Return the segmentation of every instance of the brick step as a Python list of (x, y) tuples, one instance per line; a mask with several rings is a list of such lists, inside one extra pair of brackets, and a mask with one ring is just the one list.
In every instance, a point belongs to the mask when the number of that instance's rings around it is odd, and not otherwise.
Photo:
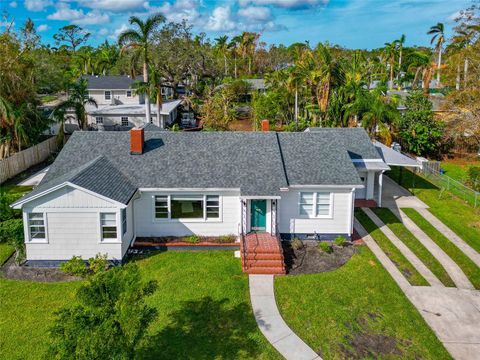
[(259, 267), (282, 268), (283, 269), (284, 268), (284, 264), (282, 260), (262, 260), (264, 259), (258, 260), (260, 259), (254, 260), (249, 260), (247, 259), (245, 263), (246, 268)]
[(245, 255), (245, 259), (250, 260), (282, 260), (283, 262), (283, 257), (281, 253), (263, 253), (247, 252)]
[(248, 274), (267, 274), (278, 275), (282, 275), (286, 274), (285, 270), (280, 268), (262, 267), (252, 267), (254, 268), (244, 269), (244, 272)]
[(273, 254), (277, 253), (281, 253), (281, 250), (279, 249), (268, 247), (247, 247), (246, 251), (248, 252), (263, 253)]

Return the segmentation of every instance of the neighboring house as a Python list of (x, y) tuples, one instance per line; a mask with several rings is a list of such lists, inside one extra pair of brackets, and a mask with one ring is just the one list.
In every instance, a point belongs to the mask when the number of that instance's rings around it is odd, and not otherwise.
[[(133, 84), (137, 81), (143, 81), (143, 77), (137, 77), (135, 80), (128, 76), (83, 76), (82, 78), (88, 80), (88, 90), (89, 96), (95, 100), (98, 106), (86, 105), (88, 126), (102, 130), (123, 130), (137, 126), (145, 125), (145, 105), (144, 96), (135, 92)], [(182, 103), (182, 100), (172, 100), (173, 92), (172, 88), (164, 87), (162, 91), (164, 102), (161, 109), (161, 115), (165, 125), (170, 125), (177, 119), (179, 107)], [(154, 99), (151, 99), (151, 107), (152, 123), (159, 126), (160, 124), (156, 106)], [(70, 119), (66, 121), (66, 129), (71, 129), (72, 127), (79, 127), (73, 112), (69, 112)]]
[(339, 235), (351, 237), (353, 229), (354, 200), (381, 198), (382, 173), (389, 168), (363, 129), (314, 129), (301, 133), (251, 132), (201, 132), (193, 133), (158, 131), (153, 127), (152, 131), (136, 128), (128, 132), (74, 132), (38, 187), (11, 206), (23, 211), (27, 261), (32, 264), (70, 259), (74, 255), (79, 255), (86, 259), (98, 253), (107, 253), (110, 260), (122, 260), (136, 237), (184, 236), (193, 234), (209, 236), (232, 234), (241, 236), (252, 231), (267, 232), (288, 239), (295, 237), (317, 239), (333, 239)]

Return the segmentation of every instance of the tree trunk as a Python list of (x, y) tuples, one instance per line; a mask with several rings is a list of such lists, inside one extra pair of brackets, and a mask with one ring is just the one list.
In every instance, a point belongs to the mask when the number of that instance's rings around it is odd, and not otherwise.
[(403, 49), (401, 47), (399, 55), (399, 67), (397, 77), (398, 80), (400, 80), (401, 67), (402, 63), (402, 53)]
[(457, 67), (456, 78), (456, 85), (455, 87), (458, 92), (460, 89), (460, 66), (458, 63)]
[(237, 57), (235, 53), (234, 58), (234, 76), (236, 80), (237, 77)]
[(418, 77), (420, 73), (421, 69), (421, 67), (418, 67), (415, 73), (414, 79), (413, 80), (412, 89), (417, 89)]
[(225, 53), (224, 54), (224, 73), (226, 77), (228, 74), (228, 70), (227, 57)]
[(439, 52), (437, 68), (437, 87), (439, 87), (440, 83), (440, 72), (442, 56), (442, 48), (440, 43)]
[(468, 79), (468, 70), (469, 62), (468, 58), (465, 58), (464, 61), (464, 89), (467, 89)]
[[(151, 112), (149, 94), (147, 93), (145, 93), (145, 100), (146, 120), (146, 124), (151, 123)], [(148, 72), (148, 64), (146, 58), (143, 65), (143, 76), (144, 82), (148, 84), (149, 79)]]
[(429, 95), (429, 87), (432, 75), (432, 68), (430, 67), (431, 68), (426, 69), (424, 73), (423, 80), (423, 92), (424, 96), (428, 97)]
[(393, 88), (394, 69), (394, 62), (392, 57), (392, 61), (390, 63), (390, 85), (389, 87), (391, 91)]
[(296, 86), (295, 91), (295, 113), (294, 117), (295, 117), (296, 130), (298, 131), (298, 90)]

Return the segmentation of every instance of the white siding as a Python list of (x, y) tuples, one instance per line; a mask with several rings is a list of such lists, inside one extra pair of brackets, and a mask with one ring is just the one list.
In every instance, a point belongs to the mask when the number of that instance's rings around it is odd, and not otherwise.
[(311, 234), (315, 233), (322, 234), (351, 234), (351, 227), (352, 193), (350, 189), (340, 190), (329, 190), (322, 187), (317, 189), (305, 189), (304, 192), (325, 191), (329, 191), (333, 192), (333, 213), (331, 218), (309, 218), (299, 215), (299, 190), (291, 190), (281, 193), (281, 199), (278, 203), (278, 217), (279, 233)]
[(111, 99), (106, 101), (105, 96), (105, 90), (89, 90), (89, 96), (93, 98), (97, 103), (97, 105), (101, 106), (106, 105), (110, 105), (114, 104), (113, 99), (116, 99), (115, 104), (140, 104), (140, 97), (134, 94), (134, 92), (132, 89), (132, 96), (127, 98), (126, 94), (126, 90), (106, 90), (111, 92)]
[[(238, 192), (188, 192), (185, 191), (181, 192), (143, 192), (138, 200), (135, 201), (135, 212), (134, 216), (135, 222), (136, 236), (140, 237), (161, 236), (181, 236), (194, 234), (208, 236), (217, 236), (231, 234), (238, 235), (241, 219), (240, 200)], [(154, 219), (154, 202), (153, 197), (156, 195), (172, 195), (175, 194), (185, 194), (220, 195), (221, 216), (219, 220), (162, 220)]]
[[(134, 229), (133, 210), (133, 206), (134, 200), (131, 200), (126, 209), (127, 213), (127, 232), (124, 234), (122, 234), (122, 255), (125, 254), (134, 238)], [(120, 219), (120, 225), (119, 229), (121, 226), (121, 216)], [(123, 229), (119, 230), (123, 233)]]
[[(24, 221), (26, 245), (27, 260), (67, 260), (75, 255), (87, 259), (99, 253), (108, 255), (108, 259), (115, 260), (120, 260), (128, 247), (122, 246), (120, 223), (120, 208), (114, 203), (93, 195), (81, 190), (66, 186), (53, 192), (31, 201), (23, 208), (25, 220), (27, 213), (32, 212), (44, 213), (46, 220), (47, 243), (37, 243), (29, 241), (28, 230), (28, 223)], [(99, 216), (100, 212), (113, 212), (117, 214), (117, 233), (120, 239), (117, 243), (105, 243), (100, 241), (100, 221)], [(123, 239), (126, 245), (133, 235), (132, 225), (129, 233)], [(130, 209), (130, 223), (132, 212)]]
[[(129, 125), (138, 127), (146, 124), (146, 118), (144, 114), (134, 116), (127, 114), (123, 115), (87, 115), (87, 120), (88, 124), (93, 125), (91, 124), (96, 124), (96, 117), (103, 117), (103, 125), (109, 126), (118, 125), (122, 124), (121, 118), (125, 116), (128, 117)], [(153, 123), (156, 124), (156, 115), (152, 114)]]

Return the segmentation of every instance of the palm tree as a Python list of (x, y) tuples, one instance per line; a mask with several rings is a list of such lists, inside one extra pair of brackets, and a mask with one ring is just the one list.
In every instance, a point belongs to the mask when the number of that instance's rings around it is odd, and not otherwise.
[(234, 76), (236, 79), (238, 75), (237, 72), (237, 56), (239, 52), (240, 46), (241, 40), (242, 42), (242, 38), (240, 35), (236, 35), (238, 36), (233, 37), (230, 43), (229, 42), (229, 47), (234, 57)]
[(150, 65), (149, 70), (150, 70), (148, 83), (142, 82), (136, 82), (134, 85), (135, 92), (138, 94), (142, 94), (156, 99), (157, 125), (162, 128), (165, 128), (161, 111), (163, 105), (162, 88), (163, 82), (163, 78), (160, 72), (156, 66)]
[(412, 83), (412, 89), (416, 89), (421, 74), (427, 69), (431, 67), (430, 59), (430, 55), (420, 51), (416, 51), (408, 55), (408, 59), (409, 63), (408, 71), (415, 71), (414, 76)]
[(431, 44), (435, 43), (435, 48), (438, 52), (437, 75), (437, 87), (440, 83), (440, 72), (442, 57), (442, 47), (444, 40), (445, 42), (444, 28), (444, 24), (442, 23), (437, 23), (436, 25), (432, 26), (428, 32), (426, 33), (429, 35), (433, 35), (431, 39)]
[(390, 74), (390, 78), (389, 89), (392, 90), (393, 88), (394, 71), (395, 63), (395, 59), (397, 52), (397, 45), (396, 41), (394, 41), (390, 43), (385, 43), (385, 46), (384, 50), (389, 66)]
[[(129, 23), (138, 29), (129, 29), (124, 31), (119, 35), (118, 42), (122, 48), (121, 53), (130, 48), (135, 49), (140, 49), (143, 56), (143, 79), (145, 83), (149, 83), (149, 65), (148, 67), (149, 59), (149, 50), (151, 43), (151, 39), (153, 34), (160, 24), (161, 24), (165, 21), (165, 17), (160, 14), (153, 14), (145, 22), (135, 16), (130, 16)], [(147, 124), (151, 122), (151, 117), (150, 100), (147, 93), (145, 96), (146, 120)]]
[(107, 41), (99, 47), (99, 51), (100, 50), (98, 59), (96, 63), (97, 70), (105, 76), (109, 70), (114, 66), (118, 59), (119, 54), (117, 46), (111, 45)]
[(399, 57), (398, 66), (397, 80), (399, 80), (399, 77), (401, 72), (402, 60), (403, 50), (403, 46), (405, 42), (406, 38), (404, 34), (400, 35), (402, 36), (395, 42), (398, 44)]
[(228, 43), (228, 36), (224, 35), (219, 37), (215, 39), (216, 43), (216, 45), (215, 46), (220, 53), (223, 57), (224, 61), (224, 75), (226, 76), (228, 75), (228, 71), (227, 56), (229, 44)]
[(12, 106), (10, 102), (0, 96), (0, 159), (2, 159), (10, 154), (10, 149), (12, 141), (12, 127), (14, 124), (14, 115), (13, 111)]
[(65, 112), (69, 109), (73, 109), (80, 129), (85, 130), (87, 129), (88, 122), (87, 121), (87, 116), (85, 107), (87, 104), (92, 106), (98, 107), (96, 100), (89, 96), (88, 89), (88, 83), (86, 79), (82, 79), (75, 83), (71, 84), (68, 95), (68, 99), (58, 105), (54, 111), (58, 113)]

